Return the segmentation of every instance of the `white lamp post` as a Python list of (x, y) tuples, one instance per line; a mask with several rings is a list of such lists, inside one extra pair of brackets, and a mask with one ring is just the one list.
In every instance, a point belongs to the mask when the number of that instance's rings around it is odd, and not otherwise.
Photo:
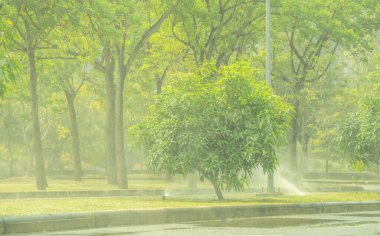
[[(268, 86), (272, 86), (271, 77), (271, 61), (270, 42), (270, 0), (266, 0), (266, 82)], [(269, 193), (273, 193), (275, 192), (274, 183), (273, 173), (272, 171), (268, 173), (268, 184), (267, 188)]]

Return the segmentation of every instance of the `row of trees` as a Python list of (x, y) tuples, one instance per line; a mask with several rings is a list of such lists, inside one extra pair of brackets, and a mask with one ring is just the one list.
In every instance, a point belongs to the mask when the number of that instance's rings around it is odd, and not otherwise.
[[(0, 81), (1, 107), (3, 119), (0, 152), (11, 174), (15, 165), (34, 171), (38, 189), (46, 189), (45, 164), (50, 169), (58, 168), (59, 163), (69, 162), (73, 167), (76, 181), (81, 179), (83, 164), (96, 168), (106, 167), (108, 183), (128, 188), (126, 158), (131, 152), (128, 148), (134, 140), (128, 135), (128, 128), (141, 120), (154, 96), (165, 91), (166, 85), (182, 74), (202, 70), (205, 64), (212, 64), (218, 71), (221, 67), (240, 61), (247, 61), (255, 68), (257, 80), (264, 78), (265, 5), (262, 1), (230, 0), (207, 0), (185, 1), (181, 0), (117, 1), (96, 0), (90, 1), (38, 1), (2, 0), (0, 4)], [(365, 81), (377, 51), (380, 6), (377, 0), (356, 1), (342, 0), (313, 0), (306, 2), (294, 0), (272, 2), (272, 36), (273, 80), (274, 92), (293, 105), (289, 140), (291, 165), (297, 174), (302, 170), (297, 145), (302, 144), (302, 157), (308, 154), (310, 144), (318, 140), (319, 146), (328, 147), (331, 143), (329, 138), (335, 123), (356, 107), (355, 102), (361, 87), (376, 84), (376, 80)], [(342, 93), (353, 98), (347, 100)], [(338, 107), (347, 107), (336, 112)]]

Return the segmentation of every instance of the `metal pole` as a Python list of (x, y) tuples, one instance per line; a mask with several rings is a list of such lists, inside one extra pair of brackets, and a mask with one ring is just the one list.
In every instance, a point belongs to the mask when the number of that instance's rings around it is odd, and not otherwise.
[[(266, 82), (268, 86), (272, 86), (271, 77), (271, 61), (270, 42), (270, 0), (266, 0)], [(267, 188), (269, 193), (273, 193), (275, 192), (274, 183), (274, 173), (269, 171), (268, 176), (268, 188)]]
[(270, 0), (266, 0), (266, 82), (268, 86), (270, 86), (272, 85), (271, 80), (271, 63), (270, 44)]

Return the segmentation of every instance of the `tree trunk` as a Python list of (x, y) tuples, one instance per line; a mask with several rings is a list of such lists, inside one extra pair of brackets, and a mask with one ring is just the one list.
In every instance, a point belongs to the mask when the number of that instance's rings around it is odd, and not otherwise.
[(304, 172), (308, 155), (308, 140), (306, 124), (305, 119), (303, 114), (302, 113), (301, 136), (301, 149), (302, 147), (301, 155), (300, 172), (302, 174)]
[(74, 99), (75, 95), (74, 95), (70, 92), (67, 90), (64, 91), (68, 105), (70, 117), (71, 127), (71, 133), (73, 144), (74, 165), (74, 177), (76, 181), (81, 181), (82, 175), (81, 161), (80, 154), (80, 147), (79, 134), (76, 115), (76, 112), (74, 104)]
[(162, 90), (163, 83), (166, 77), (167, 69), (168, 71), (169, 67), (168, 65), (164, 70), (162, 75), (161, 77), (159, 73), (157, 73), (155, 74), (156, 80), (156, 94), (161, 94)]
[(325, 170), (326, 176), (329, 172), (329, 160), (327, 156), (326, 155), (325, 164)]
[[(121, 189), (128, 189), (127, 175), (125, 159), (124, 136), (124, 101), (123, 97), (124, 93), (124, 83), (126, 75), (126, 69), (124, 65), (124, 50), (119, 51), (118, 65), (119, 75), (119, 79), (116, 88), (116, 96), (115, 109), (116, 107), (115, 113), (116, 117), (115, 118), (116, 124), (115, 122), (116, 146), (116, 159), (117, 165), (118, 187)], [(124, 45), (121, 46), (124, 48)]]
[(298, 127), (298, 123), (299, 105), (299, 101), (296, 97), (294, 104), (293, 103), (294, 109), (293, 116), (291, 121), (291, 125), (290, 144), (290, 165), (294, 172), (296, 181), (299, 181), (299, 177), (300, 177), (299, 173), (299, 169), (297, 155), (297, 145)]
[(117, 184), (117, 168), (116, 161), (115, 138), (115, 93), (114, 74), (115, 66), (114, 59), (108, 55), (105, 59), (107, 63), (105, 67), (106, 69), (105, 73), (106, 87), (106, 116), (105, 133), (106, 133), (105, 137), (106, 141), (105, 140), (106, 145), (105, 152), (106, 158), (107, 176), (107, 180), (109, 184)]
[(45, 190), (47, 186), (47, 182), (45, 173), (45, 169), (43, 157), (41, 138), (39, 118), (38, 104), (37, 85), (37, 79), (35, 61), (35, 55), (34, 50), (32, 47), (32, 43), (28, 41), (28, 48), (27, 54), (29, 63), (30, 83), (31, 103), (32, 111), (33, 137), (33, 153), (35, 158), (36, 180), (36, 185), (38, 190)]
[(116, 125), (115, 123), (116, 131), (116, 155), (117, 167), (118, 181), (118, 185), (120, 189), (128, 189), (127, 176), (125, 159), (124, 136), (124, 126), (123, 122), (124, 118), (123, 111), (123, 93), (124, 87), (123, 83), (119, 83), (117, 87), (116, 96)]
[(208, 178), (212, 184), (216, 193), (216, 194), (218, 198), (219, 201), (224, 200), (224, 198), (218, 182), (217, 178), (213, 176)]
[(27, 145), (29, 155), (28, 164), (28, 171), (27, 169), (28, 173), (27, 172), (28, 176), (32, 177), (34, 175), (35, 171), (35, 167), (34, 163), (35, 163), (33, 151), (33, 149), (29, 143)]
[(13, 149), (12, 144), (10, 139), (9, 137), (7, 145), (8, 151), (8, 156), (9, 172), (9, 177), (13, 177), (14, 176), (13, 161)]
[(124, 189), (128, 188), (126, 165), (125, 160), (124, 137), (124, 111), (123, 107), (124, 103), (123, 99), (124, 91), (124, 84), (126, 77), (130, 70), (132, 66), (132, 64), (136, 58), (139, 52), (146, 42), (168, 17), (177, 7), (183, 0), (177, 0), (172, 6), (168, 8), (156, 22), (146, 30), (136, 45), (134, 46), (132, 51), (127, 55), (129, 55), (126, 64), (125, 61), (125, 50), (126, 34), (124, 33), (120, 44), (117, 48), (118, 60), (118, 64), (119, 76), (116, 87), (116, 96), (115, 109), (116, 121), (115, 126), (116, 132), (116, 155), (118, 178), (118, 184), (119, 188)]

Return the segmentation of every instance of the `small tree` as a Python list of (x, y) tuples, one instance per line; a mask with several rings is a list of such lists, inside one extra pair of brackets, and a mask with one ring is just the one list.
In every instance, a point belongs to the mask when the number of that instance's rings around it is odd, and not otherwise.
[(136, 132), (145, 152), (148, 168), (156, 172), (165, 172), (173, 175), (178, 174), (185, 175), (198, 172), (202, 181), (206, 178), (212, 183), (219, 200), (223, 200), (222, 189), (242, 190), (255, 167), (262, 166), (265, 172), (274, 170), (278, 161), (276, 157), (276, 147), (285, 136), (288, 128), (289, 112), (290, 107), (277, 96), (273, 95), (269, 87), (254, 79), (254, 71), (246, 65), (240, 64), (235, 66), (224, 67), (218, 71), (214, 68), (206, 67), (201, 68), (197, 73), (189, 74), (176, 78), (168, 88), (161, 94), (157, 98), (144, 122), (136, 127)]

